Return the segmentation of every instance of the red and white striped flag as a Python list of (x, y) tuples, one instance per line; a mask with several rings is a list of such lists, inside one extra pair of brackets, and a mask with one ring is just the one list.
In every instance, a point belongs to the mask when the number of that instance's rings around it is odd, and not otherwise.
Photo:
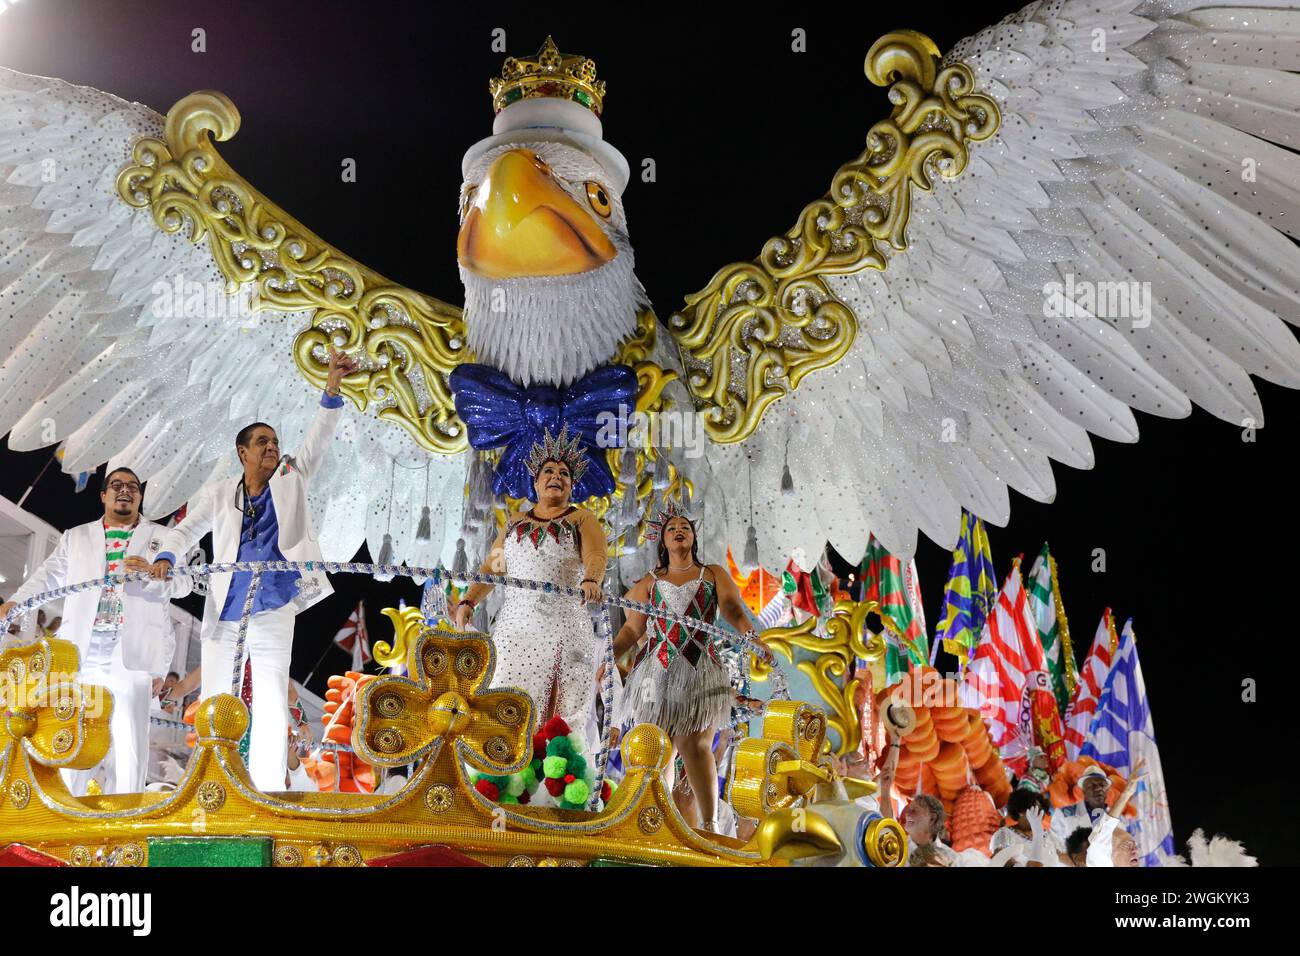
[(362, 673), (365, 664), (371, 660), (370, 646), (365, 624), (364, 601), (360, 601), (334, 639), (334, 642), (352, 655), (352, 670)]
[(1066, 718), (1065, 735), (1067, 757), (1072, 761), (1078, 759), (1079, 753), (1087, 738), (1111, 666), (1115, 639), (1114, 625), (1110, 608), (1105, 608), (1092, 645), (1080, 673), (1071, 705)]
[(1050, 678), (1022, 581), (1018, 556), (983, 626), (979, 643), (967, 669), (963, 687), (972, 696), (969, 706), (978, 707), (1004, 759), (1022, 758), (1033, 741), (1033, 700), (1041, 685), (1050, 689)]

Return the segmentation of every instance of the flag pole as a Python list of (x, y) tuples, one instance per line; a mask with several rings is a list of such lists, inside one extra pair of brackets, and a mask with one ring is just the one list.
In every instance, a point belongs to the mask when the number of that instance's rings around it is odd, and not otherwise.
[(323, 662), (328, 654), (331, 648), (335, 646), (335, 642), (332, 638), (323, 652), (313, 666), (306, 677), (301, 682), (305, 688), (315, 672)]
[(40, 471), (23, 493), (16, 504), (21, 509), (23, 505), (37, 484), (51, 465), (57, 459), (52, 455), (47, 461)]

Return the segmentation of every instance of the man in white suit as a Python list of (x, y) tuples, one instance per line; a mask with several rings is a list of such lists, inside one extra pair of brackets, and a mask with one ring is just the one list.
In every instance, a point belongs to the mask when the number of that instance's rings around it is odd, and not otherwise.
[[(338, 391), (343, 377), (355, 368), (350, 358), (331, 349), (326, 387), (319, 409), (296, 456), (281, 456), (275, 429), (261, 422), (244, 427), (235, 439), (242, 475), (211, 482), (189, 500), (185, 519), (169, 532), (152, 570), (160, 578), (210, 530), (213, 536), (214, 564), (241, 561), (320, 561), (322, 557), (310, 516), (308, 486), (328, 452), (344, 402)], [(263, 572), (253, 599), (246, 636), (246, 650), (251, 662), (253, 694), (248, 768), (254, 784), (265, 792), (285, 789), (289, 667), (296, 615), (333, 592), (323, 572)], [(239, 627), (251, 583), (252, 573), (212, 575), (202, 623), (201, 698), (231, 692)]]
[[(101, 779), (104, 792), (143, 792), (148, 764), (149, 711), (153, 679), (170, 671), (175, 644), (169, 607), (170, 598), (186, 596), (191, 586), (188, 577), (169, 581), (134, 582), (85, 590), (66, 597), (59, 637), (77, 644), (80, 660), (79, 680), (85, 685), (105, 686), (112, 695), (111, 733), (113, 746), (101, 766), (89, 770), (64, 772), (70, 791), (83, 796), (91, 779)], [(64, 531), (56, 548), (0, 610), (0, 618), (15, 605), (45, 591), (100, 578), (108, 574), (149, 570), (153, 558), (159, 553), (166, 528), (140, 518), (143, 486), (131, 468), (116, 468), (106, 474), (100, 496), (105, 508), (103, 518)]]

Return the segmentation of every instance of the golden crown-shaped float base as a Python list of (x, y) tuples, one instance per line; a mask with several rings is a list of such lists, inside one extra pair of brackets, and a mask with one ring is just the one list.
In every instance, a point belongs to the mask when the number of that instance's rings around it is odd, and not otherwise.
[[(65, 787), (58, 766), (30, 731), (49, 715), (7, 719), (0, 737), (0, 848), (17, 845), (71, 865), (146, 865), (160, 846), (235, 838), (268, 840), (270, 861), (277, 866), (357, 866), (405, 851), (439, 846), (486, 865), (673, 865), (706, 866), (785, 865), (785, 858), (765, 858), (757, 839), (748, 843), (693, 830), (677, 811), (662, 777), (672, 751), (664, 732), (649, 724), (632, 728), (621, 745), (627, 775), (600, 813), (522, 806), (498, 806), (472, 787), (464, 766), (489, 753), (498, 730), (482, 713), (501, 714), (502, 701), (523, 705), (522, 721), (532, 729), (531, 701), (525, 696), (489, 687), (493, 648), (483, 635), (449, 635), (428, 628), (410, 649), (414, 678), (379, 678), (366, 688), (369, 703), (404, 682), (409, 701), (428, 697), (436, 702), (453, 695), (464, 702), (465, 720), (430, 721), (424, 754), (407, 785), (397, 794), (261, 792), (253, 785), (237, 747), (249, 720), (244, 703), (230, 694), (206, 699), (196, 717), (197, 746), (175, 791), (73, 797)], [(0, 674), (28, 671), (32, 654), (75, 662), (75, 648), (60, 640), (0, 653)], [(354, 733), (354, 746), (382, 732), (384, 726), (361, 715)], [(440, 654), (450, 665), (426, 674), (420, 660), (436, 664)]]

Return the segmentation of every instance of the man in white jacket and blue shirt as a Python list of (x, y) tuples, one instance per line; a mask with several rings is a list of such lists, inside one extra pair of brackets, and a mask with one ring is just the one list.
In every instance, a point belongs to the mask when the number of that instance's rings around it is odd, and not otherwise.
[[(112, 746), (103, 763), (88, 770), (64, 771), (65, 781), (73, 795), (84, 795), (91, 780), (100, 778), (104, 792), (140, 792), (144, 789), (148, 764), (149, 713), (153, 677), (165, 675), (171, 668), (175, 645), (169, 599), (188, 595), (192, 585), (186, 576), (169, 581), (130, 582), (88, 589), (66, 596), (58, 637), (76, 644), (80, 659), (78, 679), (83, 685), (102, 686), (112, 694), (110, 726)], [(56, 548), (0, 610), (0, 619), (16, 605), (44, 592), (118, 573), (148, 571), (161, 547), (166, 528), (140, 518), (143, 487), (131, 468), (115, 468), (105, 475), (101, 496), (105, 510), (102, 518), (64, 531)]]
[[(243, 428), (235, 440), (243, 474), (204, 485), (188, 503), (185, 518), (169, 532), (152, 570), (160, 578), (210, 530), (213, 536), (214, 563), (253, 561), (320, 561), (322, 557), (310, 514), (307, 487), (328, 454), (344, 402), (338, 391), (343, 377), (355, 368), (350, 358), (331, 349), (326, 387), (319, 409), (296, 456), (281, 457), (277, 435), (270, 426), (259, 422)], [(333, 592), (323, 572), (263, 572), (251, 609), (246, 636), (246, 652), (250, 660), (253, 686), (249, 771), (255, 786), (264, 791), (282, 791), (286, 780), (289, 668), (296, 615)], [(232, 692), (239, 627), (252, 577), (251, 572), (212, 575), (202, 623), (201, 698)]]

